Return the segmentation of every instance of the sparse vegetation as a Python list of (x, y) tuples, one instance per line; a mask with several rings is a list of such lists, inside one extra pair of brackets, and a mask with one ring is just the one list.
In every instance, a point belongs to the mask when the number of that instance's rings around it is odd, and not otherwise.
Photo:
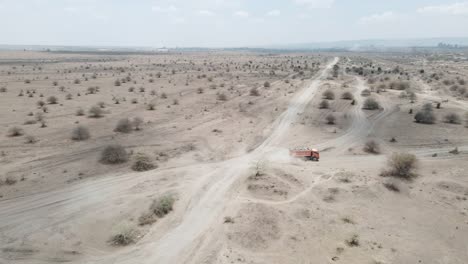
[(98, 106), (94, 106), (90, 108), (88, 113), (90, 114), (88, 116), (92, 118), (99, 118), (103, 116), (104, 111)]
[(460, 124), (461, 122), (461, 118), (458, 114), (454, 113), (450, 113), (446, 115), (445, 114), (444, 120), (446, 123), (455, 124)]
[(328, 116), (327, 114), (326, 121), (327, 119), (327, 124), (331, 125), (335, 124), (336, 119), (334, 115), (333, 114), (329, 114)]
[(23, 129), (22, 129), (18, 127), (13, 127), (11, 128), (10, 128), (8, 132), (8, 136), (13, 137), (15, 137), (22, 136), (24, 133)]
[(422, 109), (423, 110), (418, 111), (414, 117), (416, 122), (419, 123), (427, 124), (431, 124), (435, 123), (436, 119), (435, 115), (433, 112), (432, 105), (430, 104), (425, 104)]
[(120, 119), (117, 124), (114, 130), (116, 132), (124, 133), (128, 133), (132, 132), (133, 128), (133, 124), (132, 123), (128, 118), (123, 118), (125, 119)]
[(378, 102), (374, 99), (372, 98), (368, 98), (364, 101), (363, 105), (363, 109), (368, 110), (375, 110), (380, 108), (380, 106)]
[(86, 140), (90, 138), (90, 134), (89, 129), (83, 126), (77, 126), (72, 130), (72, 134), (71, 138), (76, 141), (81, 141)]
[(322, 109), (328, 109), (329, 107), (329, 102), (326, 100), (322, 100), (320, 104), (319, 103), (319, 108)]
[(376, 154), (380, 153), (380, 148), (378, 143), (374, 140), (368, 140), (365, 144), (363, 150), (368, 153)]
[(58, 102), (58, 98), (54, 96), (51, 96), (47, 98), (47, 102), (50, 104), (57, 104)]
[(334, 100), (335, 98), (335, 94), (330, 90), (328, 90), (323, 93), (323, 98), (327, 99), (328, 100)]
[(146, 171), (154, 169), (156, 167), (153, 163), (148, 155), (141, 153), (137, 153), (134, 159), (134, 164), (133, 162), (132, 169), (135, 171)]
[(101, 153), (100, 162), (104, 163), (105, 164), (119, 164), (127, 162), (129, 158), (129, 156), (125, 148), (120, 145), (116, 144), (112, 145), (109, 145), (105, 147)]
[(354, 98), (353, 94), (350, 92), (344, 92), (341, 97), (342, 99), (347, 100), (353, 100)]
[(253, 96), (259, 96), (260, 94), (257, 88), (253, 88), (251, 89), (250, 90), (250, 95)]
[(388, 169), (383, 171), (381, 175), (384, 176), (390, 176), (404, 179), (408, 180), (413, 178), (415, 175), (414, 171), (416, 168), (417, 163), (417, 159), (415, 155), (407, 153), (393, 153), (388, 160)]
[(139, 233), (136, 228), (132, 226), (129, 224), (125, 224), (117, 227), (113, 232), (113, 234), (110, 240), (110, 243), (115, 246), (125, 246), (136, 242), (139, 236)]

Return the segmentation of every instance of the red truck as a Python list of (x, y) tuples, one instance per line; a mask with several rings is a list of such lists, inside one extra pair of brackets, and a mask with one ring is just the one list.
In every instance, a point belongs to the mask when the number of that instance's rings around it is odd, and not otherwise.
[(319, 161), (320, 155), (318, 150), (316, 149), (310, 149), (306, 148), (308, 149), (296, 149), (290, 150), (290, 155), (294, 157), (304, 158), (310, 160), (314, 161)]

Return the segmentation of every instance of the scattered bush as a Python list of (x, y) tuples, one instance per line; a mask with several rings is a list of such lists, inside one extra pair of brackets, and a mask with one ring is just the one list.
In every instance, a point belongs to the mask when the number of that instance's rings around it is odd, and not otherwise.
[(139, 232), (133, 227), (132, 227), (128, 224), (124, 225), (122, 225), (117, 228), (113, 233), (115, 234), (110, 238), (110, 243), (115, 246), (125, 246), (130, 244), (135, 243), (139, 236)]
[(227, 97), (224, 93), (220, 93), (217, 95), (217, 99), (221, 101), (227, 101)]
[(348, 246), (351, 247), (356, 247), (360, 246), (359, 238), (358, 235), (353, 235), (351, 238), (345, 241)]
[(322, 100), (320, 104), (319, 103), (319, 108), (322, 109), (328, 109), (329, 107), (329, 102), (326, 100)]
[(138, 153), (135, 158), (135, 160), (131, 168), (135, 171), (146, 171), (151, 170), (155, 168), (155, 166), (152, 162), (149, 156), (146, 155), (141, 153)]
[(400, 188), (399, 187), (395, 182), (390, 181), (388, 182), (383, 183), (384, 187), (385, 187), (389, 190), (395, 192), (400, 192)]
[(173, 210), (173, 205), (175, 201), (174, 197), (170, 196), (171, 195), (167, 195), (155, 200), (154, 200), (150, 208), (150, 209), (155, 215), (159, 217), (163, 217)]
[(334, 115), (333, 114), (329, 114), (328, 116), (327, 114), (326, 121), (327, 119), (327, 124), (333, 125), (334, 124), (335, 124), (336, 119)]
[(335, 94), (330, 90), (328, 90), (323, 93), (323, 97), (328, 100), (334, 100), (335, 98)]
[(375, 110), (380, 108), (380, 106), (378, 102), (374, 99), (372, 98), (368, 98), (364, 101), (363, 108), (363, 109), (370, 110)]
[(22, 136), (24, 133), (23, 129), (22, 129), (18, 127), (14, 127), (10, 128), (8, 132), (8, 136), (13, 137)]
[(26, 136), (25, 139), (27, 141), (24, 141), (28, 144), (33, 144), (37, 142), (37, 140), (34, 136), (30, 135)]
[(363, 150), (368, 153), (376, 154), (380, 153), (380, 149), (379, 145), (376, 141), (372, 140), (368, 140), (365, 144)]
[(260, 94), (257, 88), (253, 88), (251, 89), (250, 90), (250, 95), (253, 96), (259, 96)]
[(389, 84), (389, 88), (391, 89), (398, 90), (406, 90), (410, 88), (410, 84), (407, 82), (400, 82), (402, 81), (398, 82), (394, 81)]
[(361, 92), (361, 96), (362, 96), (366, 97), (371, 95), (371, 91), (369, 89), (365, 89)]
[(101, 153), (100, 162), (104, 163), (105, 164), (120, 164), (128, 161), (129, 156), (125, 149), (125, 148), (120, 145), (114, 144), (116, 145), (110, 145), (104, 148), (102, 152)]
[(51, 96), (47, 98), (47, 102), (50, 104), (57, 104), (58, 102), (58, 98), (54, 96)]
[(342, 99), (347, 100), (353, 100), (354, 98), (353, 94), (350, 92), (344, 92), (341, 97)]
[(76, 113), (75, 111), (76, 116), (84, 116), (84, 114), (85, 114), (83, 109), (79, 108), (81, 109), (77, 109)]
[(428, 103), (428, 104), (423, 105), (423, 107), (421, 111), (418, 111), (414, 117), (416, 122), (419, 123), (427, 124), (431, 124), (435, 123), (436, 119), (435, 115), (433, 112), (432, 105)]
[(149, 103), (147, 106), (147, 110), (153, 111), (154, 110), (155, 110), (156, 105), (153, 103)]
[(99, 118), (103, 116), (104, 111), (98, 106), (94, 106), (89, 109), (89, 114), (88, 116), (92, 118)]
[(90, 133), (88, 129), (86, 127), (82, 126), (78, 126), (72, 130), (72, 137), (71, 137), (73, 140), (80, 141), (86, 140), (90, 138)]
[(458, 114), (454, 113), (450, 113), (446, 115), (445, 114), (444, 120), (446, 123), (455, 124), (460, 124), (461, 122), (461, 118)]
[(415, 155), (406, 153), (394, 153), (388, 160), (389, 169), (382, 172), (381, 176), (391, 176), (404, 179), (412, 179), (415, 175), (413, 171), (416, 169), (417, 159)]
[(133, 125), (137, 131), (141, 129), (141, 125), (143, 124), (143, 119), (139, 117), (135, 117), (133, 120)]
[(263, 83), (265, 84), (263, 85), (265, 88), (269, 88), (271, 86), (269, 82), (267, 81)]
[(114, 130), (116, 132), (125, 133), (129, 133), (133, 130), (133, 126), (131, 121), (127, 118), (126, 118), (119, 120)]

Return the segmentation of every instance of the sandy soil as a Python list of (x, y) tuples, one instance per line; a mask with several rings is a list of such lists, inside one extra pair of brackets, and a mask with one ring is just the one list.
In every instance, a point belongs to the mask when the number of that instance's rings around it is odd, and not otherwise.
[[(467, 65), (461, 62), (427, 61), (419, 57), (354, 54), (293, 54), (279, 55), (229, 53), (134, 55), (36, 53), (28, 52), (2, 52), (0, 56), (0, 86), (7, 90), (0, 93), (0, 151), (0, 263), (360, 263), (468, 263), (468, 257), (468, 129), (462, 124), (443, 123), (444, 115), (455, 112), (461, 116), (468, 111), (468, 103), (460, 93), (461, 88), (438, 88), (443, 80), (467, 75)], [(101, 151), (107, 144), (120, 143), (130, 153), (147, 153), (158, 168), (138, 173), (130, 168), (135, 154), (124, 164), (108, 165), (98, 162)], [(415, 154), (418, 159), (417, 177), (411, 181), (379, 176), (390, 154), (403, 151)], [(153, 200), (167, 194), (176, 196), (175, 209), (152, 225), (138, 226), (138, 219), (148, 208)], [(442, 109), (434, 109), (438, 121), (432, 125), (417, 124), (409, 110), (418, 111), (427, 102), (442, 103)], [(289, 149), (296, 146), (309, 146), (321, 150), (320, 163), (290, 158)], [(145, 121), (141, 130), (125, 134), (113, 132), (118, 119), (140, 117)], [(125, 226), (138, 233), (134, 243), (124, 247), (111, 245), (108, 240)], [(379, 89), (379, 84), (389, 85), (392, 80), (408, 82), (417, 99), (412, 102), (395, 89)], [(89, 128), (92, 138), (78, 142), (71, 139), (71, 131), (79, 124)], [(87, 118), (87, 109), (103, 101), (103, 118)], [(367, 154), (362, 148), (370, 138), (380, 144), (380, 154)], [(328, 109), (319, 109), (324, 91), (333, 91), (335, 96)], [(369, 96), (380, 103), (379, 110), (364, 110), (362, 106)], [(47, 112), (37, 106), (37, 100), (46, 101), (49, 96), (57, 96), (58, 104), (46, 104)], [(22, 128), (24, 136), (7, 136), (12, 127)], [(38, 112), (42, 112), (46, 125), (26, 121), (34, 120)], [(340, 98), (343, 92), (351, 92), (355, 101)], [(329, 114), (336, 118), (335, 124), (326, 124)], [(387, 189), (388, 182), (399, 188), (398, 192)], [(88, 87), (100, 86), (97, 93), (89, 93)], [(37, 142), (27, 143), (27, 135), (34, 136)], [(85, 116), (76, 116), (75, 111), (85, 109)], [(457, 146), (459, 154), (448, 153)], [(436, 81), (433, 72), (444, 77)], [(338, 74), (334, 77), (335, 65), (339, 66)], [(362, 95), (368, 88), (371, 96)], [(153, 102), (155, 110), (147, 110)]]

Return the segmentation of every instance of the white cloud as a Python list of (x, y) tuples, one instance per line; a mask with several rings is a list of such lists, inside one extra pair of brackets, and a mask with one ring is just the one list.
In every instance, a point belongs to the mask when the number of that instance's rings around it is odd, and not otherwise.
[(336, 0), (294, 0), (295, 3), (301, 5), (305, 6), (312, 9), (317, 8), (331, 8), (333, 5), (335, 1)]
[(436, 5), (423, 7), (418, 9), (417, 12), (422, 13), (442, 14), (457, 15), (468, 15), (468, 2), (457, 2), (457, 3), (442, 5)]
[(160, 13), (173, 13), (177, 11), (178, 9), (173, 5), (171, 5), (166, 7), (156, 6), (152, 6), (152, 11)]
[(367, 16), (360, 18), (359, 22), (362, 24), (366, 24), (379, 23), (393, 21), (397, 19), (397, 15), (394, 13), (390, 11), (389, 11), (382, 13), (378, 14), (374, 14), (369, 16)]
[(202, 10), (198, 11), (198, 14), (202, 16), (212, 16), (216, 15), (211, 11), (207, 10)]
[(278, 16), (282, 13), (278, 10), (272, 10), (270, 11), (265, 15), (270, 16)]
[(239, 17), (249, 17), (249, 13), (245, 11), (241, 10), (234, 12), (234, 14), (232, 15)]

